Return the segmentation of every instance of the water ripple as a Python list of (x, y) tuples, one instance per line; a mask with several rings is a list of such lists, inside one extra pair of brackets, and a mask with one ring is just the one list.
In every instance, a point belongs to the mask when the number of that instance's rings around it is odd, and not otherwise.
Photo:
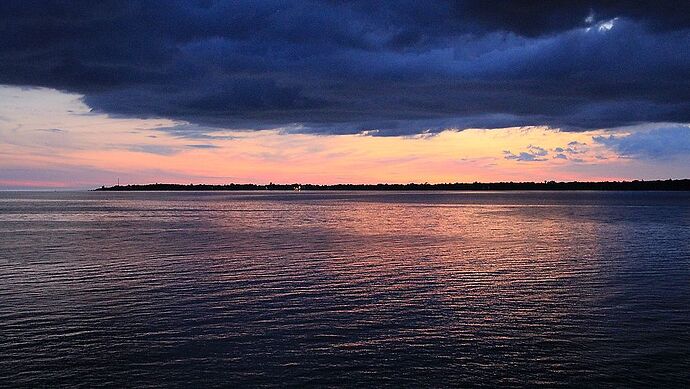
[(517, 192), (504, 193), (11, 193), (0, 193), (0, 384), (11, 386), (269, 386), (690, 386), (690, 194), (678, 193)]

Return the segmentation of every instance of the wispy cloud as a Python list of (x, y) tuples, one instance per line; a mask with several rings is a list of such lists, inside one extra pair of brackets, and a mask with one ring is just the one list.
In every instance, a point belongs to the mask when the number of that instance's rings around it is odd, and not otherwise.
[(179, 152), (177, 148), (169, 146), (159, 145), (128, 145), (123, 148), (129, 151), (146, 153), (166, 156), (169, 155), (173, 155)]
[(234, 140), (238, 138), (238, 136), (234, 135), (223, 134), (223, 132), (227, 132), (227, 130), (220, 128), (207, 127), (189, 123), (182, 123), (171, 126), (164, 126), (156, 127), (155, 130), (164, 132), (177, 138), (193, 140)]
[(205, 149), (212, 149), (219, 148), (219, 146), (211, 144), (189, 144), (185, 146), (190, 148)]

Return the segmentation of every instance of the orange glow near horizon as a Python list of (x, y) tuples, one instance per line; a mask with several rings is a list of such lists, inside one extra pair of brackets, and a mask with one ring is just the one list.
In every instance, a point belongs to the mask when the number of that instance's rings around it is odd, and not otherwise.
[[(361, 135), (323, 135), (285, 134), (278, 130), (209, 132), (200, 137), (183, 137), (167, 132), (165, 128), (183, 124), (164, 119), (123, 119), (90, 112), (78, 96), (42, 89), (21, 90), (2, 86), (0, 91), (10, 103), (0, 116), (0, 157), (0, 187), (59, 187), (86, 188), (114, 184), (119, 177), (121, 184), (162, 182), (175, 183), (294, 183), (374, 183), (506, 181), (591, 180), (643, 178), (657, 174), (655, 166), (619, 156), (592, 140), (603, 131), (566, 132), (540, 127), (496, 129), (473, 129), (407, 137), (377, 137)], [(556, 158), (559, 149), (566, 149), (572, 144), (581, 145), (566, 158)], [(518, 156), (526, 152), (536, 153), (536, 161), (521, 160)]]

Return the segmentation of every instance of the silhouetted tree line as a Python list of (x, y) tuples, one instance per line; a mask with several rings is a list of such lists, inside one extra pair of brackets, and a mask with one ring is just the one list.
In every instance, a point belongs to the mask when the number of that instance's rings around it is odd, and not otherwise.
[(291, 191), (296, 189), (316, 191), (436, 191), (493, 191), (526, 190), (563, 191), (571, 190), (624, 191), (690, 191), (690, 179), (669, 180), (644, 181), (640, 180), (626, 181), (582, 182), (562, 182), (550, 181), (540, 182), (452, 183), (431, 184), (427, 183), (389, 184), (336, 184), (328, 185), (306, 184), (279, 184), (271, 183), (267, 185), (247, 184), (237, 184), (233, 183), (220, 185), (202, 184), (164, 184), (160, 183), (139, 185), (118, 185), (110, 187), (101, 187), (96, 191), (249, 191), (260, 190)]

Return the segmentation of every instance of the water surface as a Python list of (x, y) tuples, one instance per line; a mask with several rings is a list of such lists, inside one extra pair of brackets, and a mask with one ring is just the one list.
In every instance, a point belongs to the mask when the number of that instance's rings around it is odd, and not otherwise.
[(299, 386), (494, 386), (498, 385), (613, 386), (690, 385), (690, 193), (642, 192), (352, 193), (205, 192), (201, 193), (0, 192), (0, 385), (7, 386)]

